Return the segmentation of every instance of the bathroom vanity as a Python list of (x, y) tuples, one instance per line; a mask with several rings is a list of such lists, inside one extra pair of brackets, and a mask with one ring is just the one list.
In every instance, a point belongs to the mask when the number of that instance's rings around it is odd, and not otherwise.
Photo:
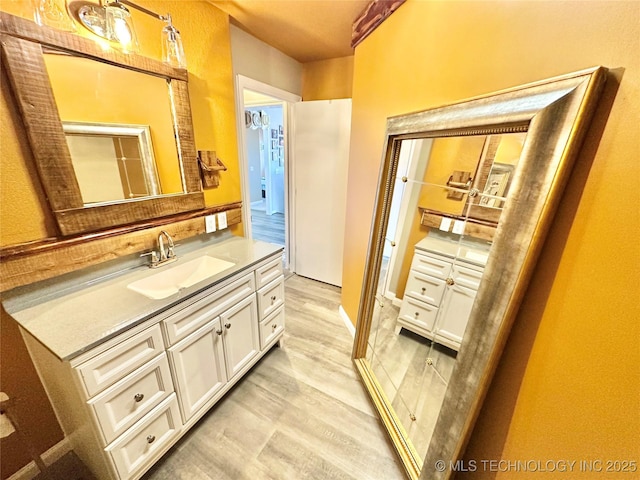
[(488, 256), (490, 246), (487, 242), (475, 241), (460, 242), (434, 233), (424, 238), (415, 245), (414, 252), (396, 327), (397, 332), (404, 328), (436, 342), (458, 351), (463, 337)]
[(5, 308), (20, 325), (27, 346), (67, 438), (75, 452), (99, 479), (135, 479), (140, 477), (228, 391), (271, 347), (281, 342), (284, 331), (284, 292), (281, 247), (236, 237), (212, 243), (204, 242), (185, 254), (178, 251), (178, 261), (155, 270), (139, 265), (127, 269), (75, 274), (56, 283), (36, 284), (10, 291), (3, 299)]

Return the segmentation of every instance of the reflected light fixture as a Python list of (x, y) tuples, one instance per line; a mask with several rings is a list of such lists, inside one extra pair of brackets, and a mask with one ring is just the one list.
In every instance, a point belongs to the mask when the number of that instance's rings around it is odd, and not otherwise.
[(77, 14), (80, 23), (94, 34), (106, 39), (120, 44), (124, 50), (137, 52), (139, 47), (129, 7), (167, 23), (162, 30), (162, 61), (178, 68), (186, 68), (186, 59), (180, 34), (178, 30), (173, 26), (170, 14), (163, 16), (127, 0), (113, 0), (103, 5), (85, 4), (78, 9)]

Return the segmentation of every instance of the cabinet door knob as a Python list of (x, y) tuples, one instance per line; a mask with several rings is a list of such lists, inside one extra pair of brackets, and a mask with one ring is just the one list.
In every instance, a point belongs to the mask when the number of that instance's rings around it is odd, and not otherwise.
[(146, 437), (147, 442), (150, 444), (154, 442), (156, 438), (154, 435), (150, 435)]
[(453, 278), (450, 277), (446, 279), (446, 284), (450, 286), (451, 286), (455, 284), (455, 280), (454, 282)]
[(224, 325), (226, 329), (230, 329), (231, 328), (231, 324), (229, 323), (225, 323), (225, 325)]
[(218, 335), (222, 335), (223, 331), (222, 329), (218, 329), (220, 330), (216, 330), (216, 334)]
[(134, 395), (134, 398), (135, 402), (141, 402), (143, 400), (144, 396), (144, 394), (140, 393), (138, 393)]

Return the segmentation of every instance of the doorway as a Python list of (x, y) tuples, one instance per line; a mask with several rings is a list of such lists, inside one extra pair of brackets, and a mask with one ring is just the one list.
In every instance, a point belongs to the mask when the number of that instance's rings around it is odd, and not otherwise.
[(242, 180), (244, 229), (246, 237), (261, 240), (284, 246), (284, 266), (289, 269), (293, 265), (291, 212), (293, 199), (290, 195), (290, 186), (289, 121), (291, 104), (302, 100), (298, 96), (238, 74), (237, 81), (239, 149)]

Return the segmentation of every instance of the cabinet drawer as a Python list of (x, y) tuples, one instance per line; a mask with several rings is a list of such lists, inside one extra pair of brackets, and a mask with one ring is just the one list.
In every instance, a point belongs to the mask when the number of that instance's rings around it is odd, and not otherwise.
[(259, 320), (262, 320), (277, 310), (280, 306), (284, 304), (284, 277), (280, 275), (280, 277), (261, 289), (257, 291)]
[(277, 337), (281, 335), (284, 330), (285, 318), (284, 307), (281, 307), (267, 318), (260, 323), (260, 346), (262, 350)]
[(440, 279), (423, 274), (413, 270), (410, 271), (405, 290), (405, 294), (428, 303), (435, 306), (439, 305), (446, 287), (445, 280)]
[(214, 292), (166, 318), (162, 322), (169, 345), (172, 345), (196, 330), (247, 296), (255, 291), (255, 281), (253, 271), (226, 286)]
[(447, 261), (442, 260), (426, 255), (421, 254), (416, 252), (413, 257), (411, 269), (420, 273), (429, 275), (443, 280), (447, 278), (451, 269), (451, 263)]
[(88, 399), (127, 375), (165, 350), (160, 326), (156, 325), (125, 340), (121, 343), (80, 365), (74, 368), (79, 374), (86, 391)]
[(400, 311), (399, 318), (404, 322), (408, 323), (421, 329), (426, 333), (432, 332), (438, 310), (438, 308), (410, 297), (407, 297), (403, 303)]
[(173, 392), (173, 385), (166, 355), (164, 353), (129, 375), (99, 395), (88, 402), (95, 412), (105, 439), (105, 445), (111, 442)]
[(454, 265), (452, 269), (452, 277), (456, 284), (465, 287), (475, 290), (477, 290), (483, 274), (483, 271), (479, 271), (457, 265)]
[(128, 478), (137, 471), (151, 463), (166, 450), (181, 429), (180, 417), (175, 394), (171, 395), (128, 431), (105, 449), (111, 456), (121, 479)]
[(280, 255), (274, 259), (270, 261), (266, 264), (256, 269), (255, 273), (256, 285), (256, 289), (260, 289), (272, 281), (283, 275), (282, 258)]

